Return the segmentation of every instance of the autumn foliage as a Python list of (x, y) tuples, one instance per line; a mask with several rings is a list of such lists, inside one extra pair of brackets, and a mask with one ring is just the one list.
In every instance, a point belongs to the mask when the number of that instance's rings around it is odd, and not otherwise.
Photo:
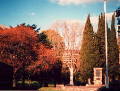
[(47, 30), (42, 32), (45, 33), (48, 37), (48, 38), (52, 45), (54, 50), (55, 50), (55, 54), (57, 58), (61, 60), (64, 50), (65, 46), (63, 37), (61, 37), (57, 31), (53, 30)]
[(43, 70), (46, 70), (52, 68), (52, 64), (54, 64), (56, 60), (55, 59), (54, 52), (55, 54), (54, 50), (51, 49), (53, 48), (47, 48), (44, 44), (39, 42), (39, 40), (37, 32), (31, 27), (30, 27), (23, 25), (19, 25), (19, 26), (12, 28), (1, 30), (0, 31), (0, 62), (3, 62), (7, 64), (12, 66), (14, 69), (14, 73), (21, 68), (27, 69), (28, 70), (29, 68), (29, 71), (33, 70), (35, 72)]
[(21, 26), (17, 26), (17, 27), (4, 30), (1, 30), (0, 33), (0, 60), (1, 58), (0, 62), (1, 61), (10, 65), (13, 66), (15, 72), (20, 68), (24, 66), (29, 65), (31, 61), (35, 61), (36, 60), (36, 56), (35, 58), (36, 54), (35, 48), (37, 41), (37, 37), (35, 31), (34, 32), (31, 28), (20, 25)]
[(56, 62), (55, 53), (55, 51), (49, 48), (48, 48), (42, 44), (39, 44), (38, 51), (37, 49), (38, 53), (38, 60), (32, 63), (27, 69), (32, 71), (36, 73), (37, 72), (48, 70), (52, 68), (54, 63)]

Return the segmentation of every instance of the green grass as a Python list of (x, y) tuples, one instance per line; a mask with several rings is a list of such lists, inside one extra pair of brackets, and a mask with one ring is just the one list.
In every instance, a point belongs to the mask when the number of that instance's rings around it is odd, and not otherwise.
[[(31, 84), (38, 83), (37, 81), (31, 81)], [(29, 84), (29, 81), (27, 80), (25, 80), (25, 84)], [(17, 82), (21, 84), (22, 82), (23, 81), (19, 81)]]
[(40, 88), (39, 91), (62, 91), (64, 90), (57, 89), (50, 87), (42, 87), (44, 88)]
[[(27, 90), (27, 88), (30, 89), (35, 89), (35, 90), (40, 88), (41, 86), (41, 84), (39, 82), (35, 81), (30, 81), (26, 80), (24, 84), (24, 86)], [(17, 86), (18, 88), (22, 88), (23, 86), (22, 81), (18, 81)]]

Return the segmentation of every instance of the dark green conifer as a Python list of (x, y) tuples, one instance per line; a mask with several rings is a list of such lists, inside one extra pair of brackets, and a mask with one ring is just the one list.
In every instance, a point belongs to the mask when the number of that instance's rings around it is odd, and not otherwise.
[(80, 79), (82, 80), (80, 81), (87, 82), (87, 79), (93, 76), (93, 67), (94, 69), (96, 62), (95, 64), (96, 56), (95, 45), (95, 41), (94, 40), (96, 39), (95, 36), (93, 29), (93, 27), (90, 20), (90, 15), (89, 15), (86, 22), (83, 34), (82, 46), (81, 47), (81, 59), (80, 57), (81, 62), (80, 69), (81, 75)]
[(110, 78), (111, 76), (113, 80), (116, 74), (116, 70), (113, 69), (118, 65), (119, 61), (119, 50), (117, 42), (116, 34), (115, 23), (115, 16), (113, 13), (111, 24), (111, 33), (109, 39), (110, 37), (109, 50), (109, 61), (108, 59), (109, 65), (109, 70)]
[(105, 19), (103, 14), (102, 13), (99, 17), (98, 28), (97, 32), (98, 44), (97, 43), (99, 54), (99, 59), (98, 57), (99, 63), (99, 67), (105, 67)]

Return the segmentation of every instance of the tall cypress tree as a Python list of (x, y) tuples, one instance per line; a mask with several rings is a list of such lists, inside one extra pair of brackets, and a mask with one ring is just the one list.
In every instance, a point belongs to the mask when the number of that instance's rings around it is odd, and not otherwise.
[(99, 63), (99, 67), (105, 67), (105, 25), (104, 21), (105, 23), (105, 18), (103, 14), (102, 13), (99, 17), (98, 28), (97, 32), (98, 44), (97, 44), (99, 52), (99, 59), (98, 57)]
[[(108, 44), (108, 58), (109, 76), (112, 76), (116, 74), (114, 74), (115, 72), (114, 67), (118, 64), (119, 56), (119, 52), (118, 48), (116, 35), (115, 22), (115, 17), (113, 14), (111, 24), (111, 31), (110, 29), (107, 24), (107, 34), (108, 34), (107, 38), (108, 42), (107, 40)], [(99, 67), (101, 67), (105, 69), (106, 64), (105, 66), (106, 61), (105, 56), (106, 56), (105, 53), (105, 25), (104, 21), (105, 23), (105, 18), (103, 14), (101, 14), (101, 16), (99, 18), (98, 29), (97, 34), (98, 44), (97, 44), (99, 52), (99, 59), (98, 57), (99, 61)]]
[[(97, 41), (98, 44), (97, 45), (99, 53), (98, 55), (99, 55), (98, 61), (99, 60), (98, 62), (100, 64), (97, 66), (104, 68), (105, 68), (106, 64), (105, 66), (106, 62), (106, 58), (104, 57), (106, 57), (105, 52), (105, 19), (104, 14), (101, 14), (99, 17), (98, 28), (97, 35), (98, 43)], [(111, 38), (112, 31), (111, 33), (109, 26), (108, 28), (108, 23), (107, 26), (107, 40), (108, 46), (107, 44), (108, 48), (108, 61), (109, 63), (112, 56), (112, 52), (111, 54), (112, 45), (111, 47), (112, 41), (111, 43), (112, 37)], [(109, 65), (111, 64), (110, 62)]]
[(109, 61), (108, 59), (109, 65), (109, 71), (110, 75), (112, 78), (113, 80), (114, 78), (116, 74), (115, 75), (116, 71), (115, 73), (116, 70), (113, 69), (118, 65), (119, 61), (119, 49), (117, 43), (116, 33), (115, 24), (115, 14), (112, 15), (111, 28), (110, 40), (109, 47)]
[(115, 24), (115, 16), (114, 13), (112, 17), (111, 28), (111, 47), (112, 45), (111, 50), (112, 54), (111, 52), (112, 56), (111, 54), (111, 60), (112, 64), (110, 65), (114, 65), (118, 64), (119, 60), (119, 51), (117, 43), (116, 33)]
[(83, 34), (83, 37), (82, 44), (80, 52), (81, 54), (81, 59), (80, 57), (81, 62), (80, 65), (81, 63), (80, 68), (81, 76), (80, 77), (81, 81), (86, 82), (87, 82), (87, 79), (91, 77), (93, 72), (91, 71), (93, 71), (93, 67), (94, 67), (96, 63), (95, 62), (96, 59), (95, 46), (94, 44), (95, 36), (93, 29), (93, 27), (90, 20), (90, 16), (88, 16), (85, 26)]

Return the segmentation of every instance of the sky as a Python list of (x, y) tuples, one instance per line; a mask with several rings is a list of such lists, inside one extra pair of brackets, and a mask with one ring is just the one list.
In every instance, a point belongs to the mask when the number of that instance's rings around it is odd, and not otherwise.
[[(30, 24), (34, 24), (39, 25), (37, 26), (42, 28), (40, 29), (46, 29), (54, 22), (58, 20), (76, 20), (85, 21), (85, 20), (89, 13), (92, 16), (90, 17), (95, 17), (99, 15), (104, 10), (103, 7), (103, 0), (0, 0), (0, 24), (2, 24), (8, 26), (15, 26), (22, 23)], [(120, 4), (120, 0), (108, 0), (107, 3), (107, 13), (109, 13), (113, 12), (117, 9)]]

